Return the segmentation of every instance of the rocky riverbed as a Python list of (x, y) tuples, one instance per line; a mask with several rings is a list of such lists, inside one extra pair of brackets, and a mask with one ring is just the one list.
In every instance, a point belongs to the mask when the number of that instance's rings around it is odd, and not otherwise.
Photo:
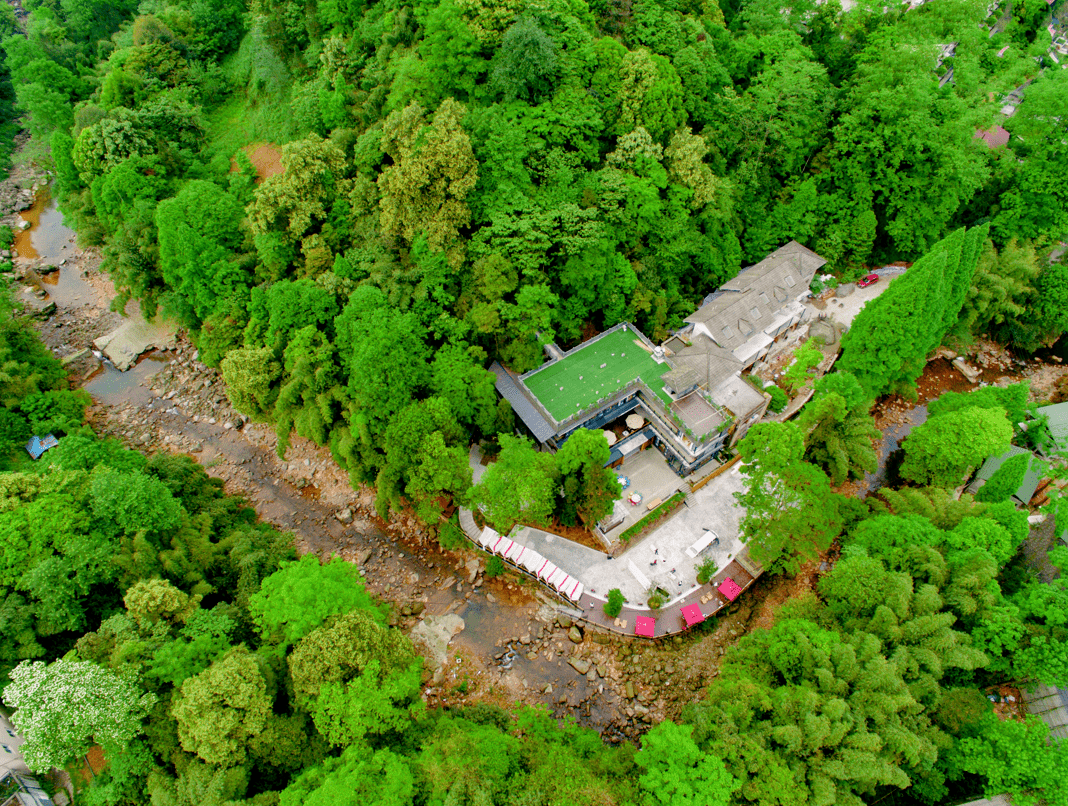
[[(295, 436), (281, 458), (272, 426), (250, 421), (230, 405), (220, 373), (202, 363), (196, 349), (180, 333), (174, 342), (123, 374), (103, 365), (92, 343), (125, 320), (109, 308), (114, 294), (95, 250), (76, 248), (72, 241), (63, 269), (85, 285), (58, 303), (55, 311), (34, 320), (47, 345), (68, 364), (74, 383), (87, 385), (98, 396), (89, 416), (96, 430), (146, 452), (164, 450), (190, 454), (232, 492), (246, 497), (263, 519), (292, 532), (298, 551), (328, 558), (334, 554), (361, 567), (371, 591), (394, 606), (394, 622), (413, 636), (428, 658), (425, 698), (430, 706), (453, 706), (478, 702), (539, 704), (597, 730), (609, 741), (633, 740), (663, 718), (677, 718), (686, 705), (699, 700), (705, 687), (718, 673), (723, 653), (748, 630), (770, 626), (781, 603), (815, 588), (822, 562), (817, 562), (793, 579), (762, 579), (744, 597), (699, 630), (656, 644), (585, 628), (566, 607), (530, 579), (510, 574), (488, 579), (481, 556), (465, 543), (458, 550), (443, 551), (435, 535), (407, 512), (395, 513), (385, 522), (375, 515), (373, 489), (353, 486), (325, 448)], [(984, 343), (973, 358), (990, 380), (1003, 383), (1022, 376), (1034, 378), (1036, 397), (1052, 394), (1066, 370), (1016, 359)], [(39, 276), (40, 260), (19, 263), (19, 282)]]

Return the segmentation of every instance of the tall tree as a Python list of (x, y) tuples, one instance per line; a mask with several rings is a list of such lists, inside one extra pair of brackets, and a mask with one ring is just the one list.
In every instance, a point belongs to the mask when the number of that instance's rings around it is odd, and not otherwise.
[(928, 353), (939, 345), (951, 325), (956, 322), (979, 260), (979, 245), (985, 237), (986, 225), (970, 231), (960, 229), (931, 247), (904, 275), (894, 279), (886, 290), (864, 307), (843, 339), (840, 369), (854, 375), (868, 396), (874, 398), (891, 392), (915, 397), (915, 384), (924, 367)]
[(471, 502), (481, 509), (490, 523), (499, 531), (506, 532), (518, 521), (528, 521), (536, 524), (547, 525), (555, 508), (559, 483), (558, 470), (552, 455), (540, 452), (526, 439), (505, 434), (500, 435), (501, 451), (497, 461), (488, 468), (479, 483), (471, 491)]
[(831, 492), (827, 477), (820, 469), (803, 461), (804, 443), (801, 429), (793, 423), (761, 423), (753, 427), (739, 445), (738, 450), (743, 460), (742, 471), (746, 478), (746, 490), (734, 494), (745, 512), (740, 525), (743, 538), (750, 547), (753, 557), (768, 570), (796, 573), (803, 562), (809, 561), (828, 548), (844, 526), (836, 495)]
[(27, 738), (20, 751), (28, 766), (41, 773), (65, 764), (88, 752), (93, 744), (98, 744), (108, 753), (121, 753), (142, 730), (142, 722), (156, 699), (154, 695), (145, 693), (135, 684), (92, 662), (59, 660), (50, 664), (26, 661), (10, 672), (11, 681), (3, 692), (4, 702), (15, 709), (11, 722)]
[(385, 622), (384, 612), (365, 590), (363, 577), (355, 566), (339, 559), (323, 564), (314, 555), (306, 554), (300, 561), (288, 563), (263, 581), (260, 591), (250, 598), (249, 612), (265, 640), (287, 646), (295, 643), (331, 616), (358, 610), (366, 611), (380, 624)]
[(644, 771), (639, 780), (644, 796), (643, 803), (647, 806), (727, 806), (731, 801), (731, 796), (740, 783), (728, 773), (720, 760), (703, 753), (692, 738), (693, 726), (680, 726), (669, 720), (664, 720), (643, 737), (641, 750), (636, 756), (636, 762)]
[(602, 432), (583, 428), (572, 434), (556, 454), (556, 465), (561, 477), (563, 493), (557, 505), (562, 521), (569, 525), (574, 525), (576, 513), (588, 525), (596, 523), (609, 514), (622, 491), (615, 473), (604, 466), (609, 460), (610, 449)]
[[(869, 412), (870, 403), (855, 378), (847, 373), (836, 373), (817, 382), (815, 396), (802, 410), (797, 421), (805, 436), (805, 459), (823, 468), (835, 485), (840, 484), (850, 477), (859, 477), (866, 472), (872, 472), (877, 468), (878, 458), (872, 442), (881, 436)], [(833, 390), (841, 388), (845, 395)], [(841, 383), (831, 381), (841, 377)], [(850, 405), (849, 399), (857, 401)]]
[(417, 102), (394, 112), (385, 121), (381, 146), (394, 162), (382, 171), (377, 181), (381, 196), (381, 228), (386, 234), (401, 238), (409, 244), (414, 242), (419, 234), (424, 234), (431, 249), (441, 251), (454, 245), (459, 229), (467, 225), (471, 217), (466, 198), (477, 182), (478, 168), (468, 136), (460, 124), (467, 110), (450, 97), (441, 103), (429, 124), (425, 122), (423, 109)]
[(1005, 452), (1011, 444), (1012, 430), (1003, 410), (971, 407), (954, 413), (934, 417), (913, 430), (905, 442), (905, 459), (900, 472), (903, 477), (914, 482), (952, 488), (962, 484), (966, 473), (976, 468), (984, 459)]
[(172, 712), (177, 723), (178, 736), (183, 748), (196, 754), (207, 763), (224, 767), (240, 765), (246, 760), (249, 742), (264, 730), (271, 707), (265, 680), (256, 657), (243, 646), (239, 646), (211, 664), (207, 669), (184, 682), (173, 702)]

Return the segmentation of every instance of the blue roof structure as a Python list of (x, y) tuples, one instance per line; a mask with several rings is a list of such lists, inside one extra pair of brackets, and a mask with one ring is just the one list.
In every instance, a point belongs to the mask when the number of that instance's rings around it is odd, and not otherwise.
[(31, 456), (32, 460), (36, 460), (48, 450), (58, 445), (58, 440), (53, 434), (49, 434), (42, 438), (35, 436), (26, 444), (25, 448)]

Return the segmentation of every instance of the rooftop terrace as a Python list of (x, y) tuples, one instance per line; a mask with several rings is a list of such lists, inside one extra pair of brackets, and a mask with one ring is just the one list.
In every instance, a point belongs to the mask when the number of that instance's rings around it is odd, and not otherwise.
[(663, 389), (661, 376), (672, 369), (667, 363), (656, 363), (641, 336), (629, 327), (608, 331), (570, 351), (561, 358), (523, 376), (521, 380), (555, 420), (559, 423), (615, 393), (639, 377), (669, 406), (672, 400)]

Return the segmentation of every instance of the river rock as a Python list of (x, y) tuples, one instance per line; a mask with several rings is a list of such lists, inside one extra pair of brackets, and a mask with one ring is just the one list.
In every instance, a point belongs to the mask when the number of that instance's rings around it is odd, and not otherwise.
[(23, 299), (27, 312), (33, 316), (40, 319), (46, 319), (55, 313), (57, 309), (56, 303), (52, 300), (42, 299), (31, 293), (23, 295)]
[(437, 670), (443, 666), (447, 657), (447, 648), (453, 637), (464, 629), (465, 623), (463, 619), (454, 613), (437, 616), (429, 616), (415, 625), (410, 634), (410, 638), (417, 647), (424, 648), (429, 661), (430, 668)]
[(559, 614), (556, 618), (557, 624), (563, 629), (568, 630), (572, 625), (572, 621), (571, 617), (565, 614)]
[(567, 663), (573, 667), (580, 675), (584, 675), (591, 669), (591, 661), (579, 657), (573, 656), (568, 659)]
[(74, 353), (63, 358), (61, 362), (64, 365), (68, 365), (89, 356), (89, 350), (86, 348), (82, 348)]
[(176, 323), (162, 320), (152, 324), (139, 319), (126, 322), (114, 331), (95, 340), (94, 345), (105, 354), (121, 372), (130, 368), (141, 354), (152, 349), (171, 345), (175, 341)]
[(53, 273), (59, 271), (59, 266), (53, 265), (45, 265), (37, 267), (37, 273), (41, 275), (48, 275)]
[(425, 604), (420, 601), (416, 601), (411, 603), (410, 607), (412, 615), (419, 616), (425, 609)]
[(466, 561), (465, 567), (468, 573), (467, 582), (470, 585), (474, 583), (479, 570), (479, 560), (476, 558), (472, 558)]
[(950, 363), (964, 375), (969, 382), (973, 383), (977, 383), (981, 375), (980, 371), (972, 367), (959, 356)]
[(353, 520), (353, 514), (351, 508), (345, 508), (335, 514), (336, 519), (341, 523), (345, 525), (351, 524)]
[(580, 628), (576, 625), (572, 625), (568, 631), (568, 636), (569, 640), (576, 644), (581, 644), (583, 640), (583, 634)]
[(624, 687), (625, 691), (625, 695), (627, 699), (634, 699), (636, 693), (634, 685), (632, 681), (627, 680)]

